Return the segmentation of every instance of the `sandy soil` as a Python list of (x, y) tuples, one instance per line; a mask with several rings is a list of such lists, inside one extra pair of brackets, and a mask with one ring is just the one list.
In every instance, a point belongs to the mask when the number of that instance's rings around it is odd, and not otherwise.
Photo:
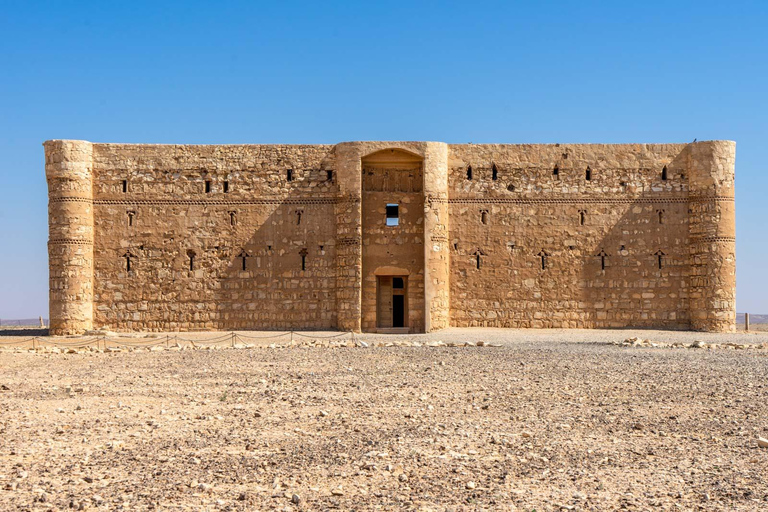
[[(245, 510), (390, 510), (768, 510), (768, 449), (758, 447), (757, 438), (768, 437), (768, 350), (638, 348), (610, 345), (638, 332), (453, 330), (433, 335), (406, 338), (422, 343), (432, 340), (486, 340), (502, 347), (269, 348), (105, 353), (52, 354), (0, 352), (0, 509)], [(764, 342), (765, 335), (711, 335), (639, 331), (640, 336), (661, 341), (690, 340)], [(364, 336), (369, 345), (399, 338)]]

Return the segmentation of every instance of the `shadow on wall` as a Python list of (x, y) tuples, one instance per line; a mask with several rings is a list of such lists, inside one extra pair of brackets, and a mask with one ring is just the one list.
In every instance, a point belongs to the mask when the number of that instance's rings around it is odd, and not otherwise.
[(289, 199), (267, 211), (260, 206), (238, 215), (236, 223), (232, 228), (236, 233), (235, 240), (246, 240), (232, 248), (228, 265), (223, 275), (218, 278), (219, 286), (215, 294), (219, 329), (234, 330), (266, 330), (303, 329), (326, 330), (336, 328), (336, 260), (334, 205), (332, 200)]
[[(690, 173), (708, 173), (712, 155), (700, 154), (704, 166), (694, 163), (690, 146), (682, 146), (676, 151), (643, 157), (641, 166), (628, 159), (603, 168), (586, 165), (594, 155), (565, 160), (554, 147), (544, 147), (537, 163), (531, 166), (512, 157), (499, 158), (487, 167), (473, 166), (471, 178), (466, 164), (489, 159), (477, 146), (460, 147), (452, 168), (451, 239), (451, 325), (459, 327), (559, 328), (651, 328), (686, 329), (707, 327), (694, 324), (691, 311), (718, 309), (711, 297), (712, 280), (721, 279), (721, 272), (711, 269), (705, 255), (697, 256), (700, 245), (691, 239), (691, 222), (696, 222), (708, 233), (723, 222), (718, 203), (712, 197), (716, 190)], [(726, 316), (728, 283), (718, 287), (725, 290), (718, 314)], [(702, 214), (692, 214), (700, 200)]]
[(229, 183), (226, 190), (206, 185), (204, 198), (189, 193), (167, 205), (165, 196), (149, 198), (105, 194), (96, 216), (95, 301), (95, 327), (118, 331), (133, 330), (151, 331), (332, 329), (336, 327), (336, 225), (334, 209), (338, 200), (338, 188), (333, 171), (333, 157), (327, 154), (302, 156), (300, 147), (293, 158), (304, 166), (292, 164), (290, 169), (260, 168), (239, 170), (250, 175), (240, 182)]
[[(687, 183), (688, 151), (687, 147), (662, 169), (657, 183), (650, 194), (627, 198), (627, 204), (602, 204), (598, 201), (583, 204), (581, 220), (594, 236), (584, 238), (581, 269), (575, 288), (580, 292), (579, 309), (584, 312), (583, 323), (585, 327), (611, 328), (649, 328), (690, 329), (688, 290), (689, 274), (688, 194), (684, 192)], [(631, 196), (632, 177), (628, 176), (622, 180)], [(564, 264), (569, 265), (568, 246), (562, 249)], [(600, 176), (596, 172), (593, 179), (598, 187)]]

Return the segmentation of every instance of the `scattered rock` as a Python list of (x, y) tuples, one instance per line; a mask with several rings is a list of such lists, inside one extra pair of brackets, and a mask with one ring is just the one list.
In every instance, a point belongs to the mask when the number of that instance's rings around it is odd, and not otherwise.
[(84, 336), (89, 336), (110, 337), (118, 337), (118, 334), (115, 332), (107, 330), (88, 330), (90, 331), (85, 331)]
[[(0, 452), (6, 468), (0, 474), (1, 509), (96, 508), (135, 509), (144, 495), (158, 503), (167, 492), (181, 509), (348, 509), (357, 502), (368, 508), (399, 506), (427, 511), (429, 499), (451, 508), (497, 509), (499, 495), (511, 496), (520, 508), (534, 504), (548, 510), (601, 508), (601, 502), (642, 510), (664, 508), (693, 509), (710, 493), (710, 507), (722, 506), (724, 493), (711, 484), (716, 480), (738, 482), (741, 475), (760, 472), (768, 449), (767, 430), (752, 430), (753, 425), (767, 425), (761, 407), (761, 358), (747, 355), (764, 355), (765, 347), (755, 343), (727, 343), (726, 335), (703, 338), (717, 342), (723, 357), (708, 358), (713, 342), (697, 353), (607, 348), (600, 340), (622, 339), (616, 332), (602, 334), (587, 349), (575, 343), (520, 350), (511, 342), (497, 357), (487, 351), (383, 349), (374, 357), (364, 351), (296, 348), (270, 352), (261, 341), (256, 352), (184, 352), (153, 355), (145, 349), (130, 355), (83, 354), (85, 358), (23, 353), (20, 357), (47, 360), (2, 374), (6, 414), (0, 414), (0, 430), (10, 434)], [(681, 494), (655, 485), (627, 497), (625, 484), (632, 476), (628, 461), (637, 457), (644, 469), (672, 474), (679, 457), (703, 447), (718, 466), (718, 476), (706, 472), (711, 463), (699, 457), (689, 457), (691, 474)], [(574, 452), (583, 452), (593, 470), (617, 475), (586, 486), (579, 479), (555, 494), (549, 486), (566, 459)], [(753, 418), (746, 426), (725, 422), (708, 422), (706, 431), (692, 431), (686, 426), (697, 412), (725, 418), (735, 404)], [(700, 362), (705, 379), (686, 382), (686, 394), (668, 376), (679, 360)], [(618, 344), (685, 349), (700, 335), (648, 334), (677, 342), (671, 343), (629, 338)], [(488, 340), (502, 340), (494, 331), (484, 341), (434, 342), (434, 346), (493, 346)], [(734, 436), (757, 448), (745, 458), (726, 441)], [(738, 508), (764, 496), (744, 494), (726, 498)], [(646, 390), (660, 399), (657, 406), (647, 408)], [(383, 421), (392, 437), (375, 432)], [(138, 466), (147, 471), (140, 479), (130, 473)], [(424, 498), (424, 484), (439, 481)], [(27, 402), (34, 393), (44, 398), (38, 403)], [(627, 363), (639, 363), (634, 372), (626, 372)], [(600, 364), (594, 366), (591, 355), (600, 355)], [(85, 389), (85, 396), (66, 397)], [(105, 500), (96, 504), (93, 493)]]

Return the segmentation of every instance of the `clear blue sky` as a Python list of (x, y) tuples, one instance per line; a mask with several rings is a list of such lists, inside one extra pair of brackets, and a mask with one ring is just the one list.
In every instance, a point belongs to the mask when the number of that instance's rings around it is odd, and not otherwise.
[(448, 142), (576, 143), (679, 142), (712, 139), (737, 140), (737, 214), (738, 310), (768, 314), (768, 277), (764, 257), (768, 251), (766, 149), (768, 130), (768, 1), (702, 1), (380, 2), (101, 2), (0, 2), (0, 318), (21, 318), (47, 314), (47, 201), (42, 142), (56, 137), (100, 142), (193, 143), (331, 143), (348, 140), (436, 140)]

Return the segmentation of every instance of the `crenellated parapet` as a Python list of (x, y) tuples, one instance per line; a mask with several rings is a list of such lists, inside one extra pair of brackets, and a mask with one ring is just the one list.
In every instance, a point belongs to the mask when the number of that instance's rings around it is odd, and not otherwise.
[(690, 316), (692, 329), (706, 331), (731, 331), (735, 329), (735, 299), (736, 283), (734, 182), (735, 174), (735, 143), (731, 141), (708, 141), (692, 144), (688, 147), (689, 193), (689, 234), (691, 271), (690, 284)]
[(49, 190), (49, 275), (50, 293), (49, 298), (50, 334), (79, 334), (93, 328), (93, 253), (94, 229), (92, 159), (92, 144), (85, 141), (73, 141), (53, 140), (44, 143), (46, 176)]

